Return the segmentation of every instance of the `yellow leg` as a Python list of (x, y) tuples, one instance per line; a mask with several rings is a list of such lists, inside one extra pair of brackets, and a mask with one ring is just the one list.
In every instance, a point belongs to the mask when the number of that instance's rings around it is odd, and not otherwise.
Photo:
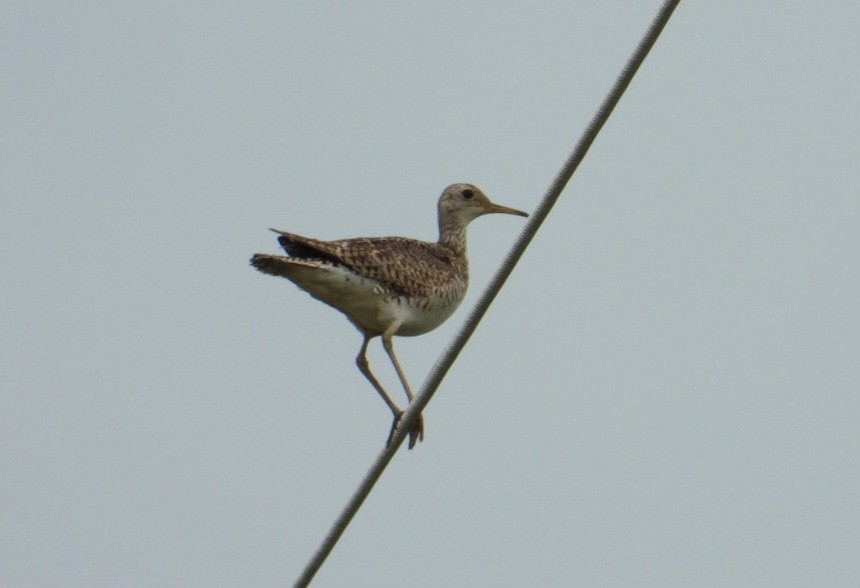
[[(403, 386), (410, 403), (412, 402), (414, 396), (408, 383), (394, 351), (393, 342), (393, 337), (399, 327), (399, 323), (395, 323), (382, 334), (383, 346), (391, 361)], [(409, 449), (413, 448), (417, 441), (423, 441), (423, 415), (419, 414), (414, 427), (409, 433)], [(396, 417), (392, 432), (396, 426), (399, 417)]]
[(403, 412), (389, 396), (378, 381), (369, 368), (369, 363), (366, 357), (366, 351), (371, 337), (364, 333), (364, 340), (359, 353), (356, 359), (356, 363), (359, 369), (386, 403), (394, 415), (397, 420)]

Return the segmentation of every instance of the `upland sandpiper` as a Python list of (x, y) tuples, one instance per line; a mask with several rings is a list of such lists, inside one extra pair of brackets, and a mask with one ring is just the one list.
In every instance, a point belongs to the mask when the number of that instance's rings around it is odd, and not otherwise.
[[(414, 396), (393, 349), (393, 336), (419, 336), (434, 329), (451, 316), (465, 296), (468, 283), (468, 265), (466, 253), (466, 227), (475, 218), (492, 212), (528, 217), (527, 213), (492, 203), (482, 191), (473, 185), (460, 183), (447, 186), (438, 202), (439, 240), (434, 243), (400, 237), (358, 238), (333, 241), (322, 241), (273, 229), (287, 256), (257, 253), (251, 259), (251, 264), (261, 272), (287, 278), (315, 298), (341, 311), (364, 336), (356, 361), (358, 368), (380, 395), (394, 415), (388, 443), (403, 412), (385, 391), (370, 369), (366, 354), (370, 340), (379, 335), (410, 402)], [(409, 449), (419, 440), (423, 440), (423, 418), (419, 419), (409, 434)]]

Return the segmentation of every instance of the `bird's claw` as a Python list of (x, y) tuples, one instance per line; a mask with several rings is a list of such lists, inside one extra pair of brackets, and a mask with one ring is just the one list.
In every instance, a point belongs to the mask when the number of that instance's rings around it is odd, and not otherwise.
[[(412, 450), (418, 441), (423, 441), (424, 435), (424, 430), (423, 415), (419, 414), (413, 427), (408, 433), (409, 437), (408, 449)], [(402, 410), (394, 416), (390, 432), (385, 446), (390, 446), (395, 432), (404, 412)]]

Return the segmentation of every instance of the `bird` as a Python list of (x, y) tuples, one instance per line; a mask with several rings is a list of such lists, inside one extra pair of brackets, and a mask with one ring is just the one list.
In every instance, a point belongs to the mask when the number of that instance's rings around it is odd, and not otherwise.
[[(250, 264), (264, 274), (286, 278), (316, 299), (340, 311), (361, 333), (363, 340), (355, 361), (358, 368), (393, 413), (393, 420), (386, 445), (390, 445), (395, 430), (404, 412), (390, 397), (371, 370), (366, 355), (370, 340), (379, 337), (411, 404), (414, 395), (394, 350), (393, 336), (420, 336), (438, 327), (453, 314), (464, 298), (468, 285), (468, 265), (466, 245), (466, 229), (471, 221), (486, 214), (497, 213), (529, 217), (526, 212), (495, 204), (476, 186), (466, 183), (455, 183), (445, 188), (438, 200), (437, 208), (439, 236), (435, 243), (402, 237), (354, 238), (330, 241), (319, 240), (271, 228), (287, 256), (257, 253), (250, 258)], [(424, 438), (423, 418), (421, 414), (409, 433), (409, 450)]]

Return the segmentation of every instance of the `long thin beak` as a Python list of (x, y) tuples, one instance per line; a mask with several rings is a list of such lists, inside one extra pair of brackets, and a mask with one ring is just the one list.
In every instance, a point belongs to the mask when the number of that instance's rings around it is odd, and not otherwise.
[(488, 212), (493, 213), (499, 213), (515, 215), (525, 217), (529, 217), (528, 213), (522, 211), (492, 203), (490, 209)]

